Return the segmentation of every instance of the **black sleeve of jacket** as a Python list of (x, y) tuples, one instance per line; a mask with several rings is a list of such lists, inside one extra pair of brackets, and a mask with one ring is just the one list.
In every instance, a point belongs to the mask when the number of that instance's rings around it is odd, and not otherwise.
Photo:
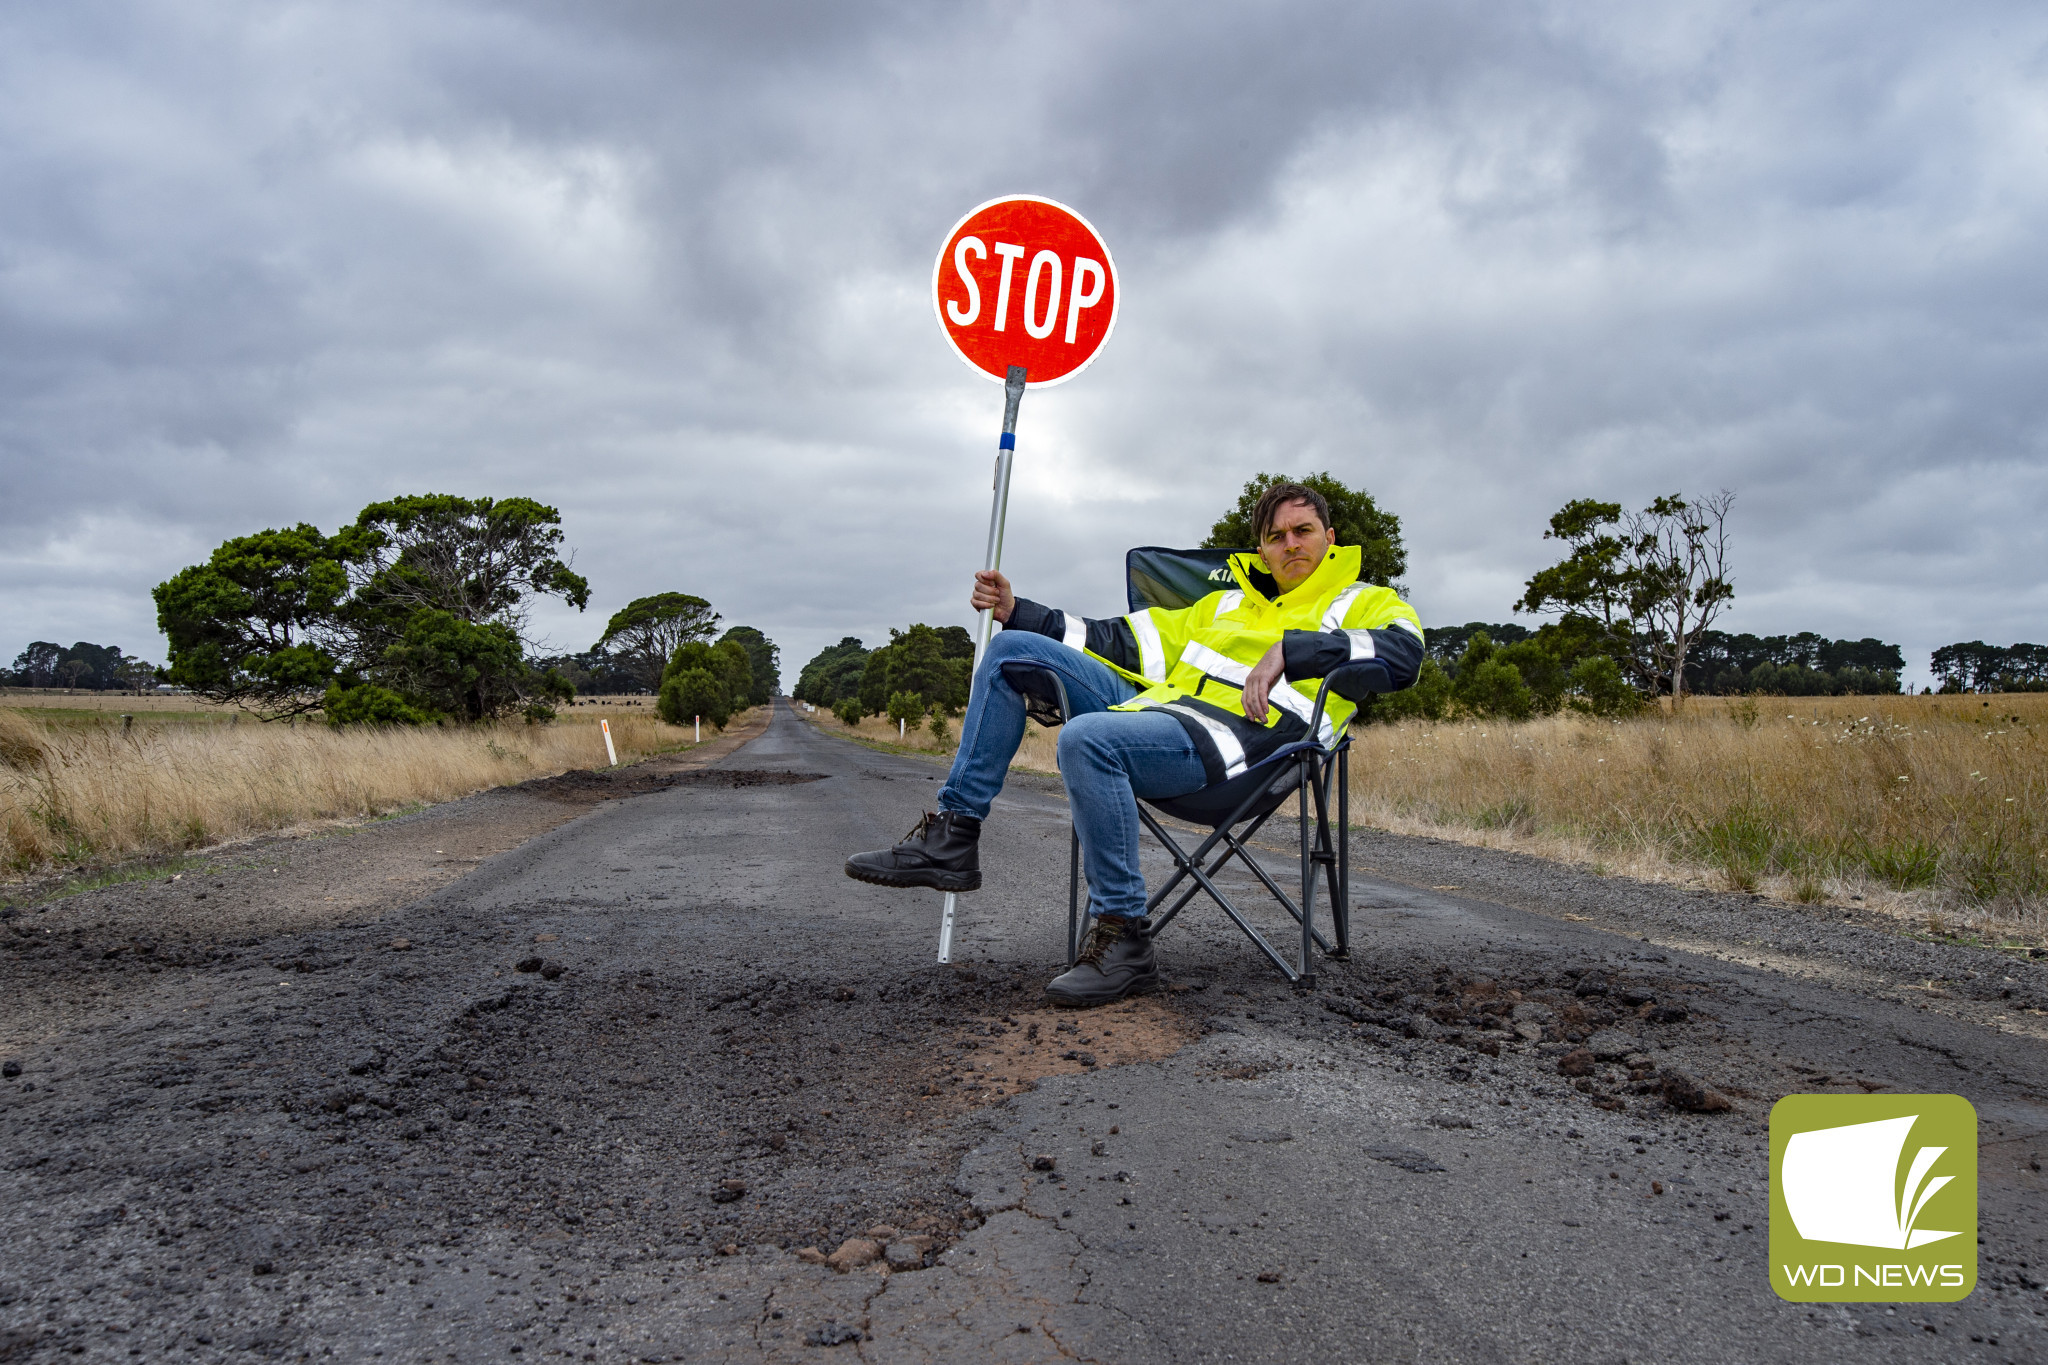
[(1355, 703), (1369, 693), (1402, 690), (1415, 682), (1424, 653), (1422, 642), (1406, 629), (1391, 627), (1369, 631), (1375, 656), (1354, 661), (1351, 657), (1352, 643), (1348, 632), (1341, 630), (1326, 632), (1287, 630), (1282, 640), (1285, 677), (1294, 681), (1326, 677), (1342, 665), (1355, 664), (1333, 684), (1331, 690)]
[[(1086, 650), (1132, 672), (1141, 672), (1140, 655), (1135, 637), (1127, 620), (1122, 617), (1105, 619), (1082, 618), (1086, 633)], [(1018, 597), (1005, 629), (1028, 631), (1064, 641), (1069, 617), (1066, 612)]]
[(1007, 630), (1021, 630), (1048, 636), (1055, 639), (1063, 638), (1064, 630), (1064, 613), (1027, 599), (1017, 597), (1011, 615), (1003, 627)]

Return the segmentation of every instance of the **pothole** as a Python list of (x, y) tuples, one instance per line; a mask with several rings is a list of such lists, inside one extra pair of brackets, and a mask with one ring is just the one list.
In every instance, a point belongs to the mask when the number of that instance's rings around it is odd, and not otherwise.
[(774, 770), (728, 769), (704, 769), (676, 775), (666, 785), (739, 788), (743, 787), (796, 785), (822, 780), (829, 775), (821, 773), (808, 773)]
[(1045, 1006), (982, 1018), (957, 1032), (954, 1041), (963, 1051), (957, 1063), (926, 1086), (926, 1093), (955, 1096), (971, 1106), (994, 1102), (1029, 1089), (1045, 1077), (1084, 1074), (1107, 1067), (1165, 1059), (1199, 1036), (1199, 1028), (1159, 997), (1141, 997), (1077, 1014), (1071, 1010)]

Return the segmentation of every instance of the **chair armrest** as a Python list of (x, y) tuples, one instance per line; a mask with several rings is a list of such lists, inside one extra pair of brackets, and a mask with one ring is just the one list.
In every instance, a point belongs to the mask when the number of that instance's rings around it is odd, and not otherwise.
[(1047, 727), (1059, 726), (1072, 717), (1071, 705), (1061, 678), (1055, 671), (1040, 664), (1017, 660), (1003, 663), (999, 667), (1005, 678), (1024, 700), (1028, 717)]
[(1324, 677), (1318, 691), (1308, 729), (1308, 733), (1311, 738), (1318, 734), (1326, 706), (1327, 695), (1333, 682), (1348, 673), (1354, 676), (1361, 675), (1370, 670), (1371, 660), (1358, 660), (1340, 665)]

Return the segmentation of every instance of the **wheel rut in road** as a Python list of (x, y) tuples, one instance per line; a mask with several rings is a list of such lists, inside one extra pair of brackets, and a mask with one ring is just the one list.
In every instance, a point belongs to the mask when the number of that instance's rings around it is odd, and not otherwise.
[[(766, 732), (698, 778), (596, 805), (365, 922), (299, 921), (184, 957), (20, 946), (5, 959), (7, 1058), (23, 1063), (0, 1105), (0, 1328), (18, 1358), (400, 1359), (814, 1359), (827, 1347), (873, 1359), (1386, 1359), (1927, 1360), (1969, 1333), (2038, 1354), (2041, 1213), (2042, 1059), (1971, 1021), (1430, 887), (1488, 868), (1394, 843), (1407, 879), (1359, 878), (1353, 959), (1325, 964), (1312, 992), (1290, 991), (1219, 916), (1184, 915), (1160, 948), (1174, 991), (1085, 1016), (1043, 1010), (1040, 989), (1063, 963), (1067, 831), (1056, 784), (1018, 774), (986, 828), (987, 890), (963, 898), (953, 966), (933, 962), (939, 897), (856, 885), (839, 874), (845, 853), (894, 841), (937, 786), (934, 766), (837, 742), (779, 710)], [(1985, 1115), (1985, 1276), (1972, 1301), (1893, 1314), (1780, 1305), (1763, 1285), (1762, 1121), (1778, 1093), (1869, 1087), (1965, 1090)], [(1566, 872), (1536, 888), (1553, 904), (1722, 941), (1742, 910)], [(96, 895), (92, 908), (49, 907), (87, 945), (127, 943), (161, 902)], [(799, 1258), (873, 1233), (907, 1251), (842, 1274)], [(1672, 1072), (1726, 1096), (1725, 1112), (1672, 1109)], [(1995, 954), (1945, 956), (1944, 977), (1991, 970)], [(536, 955), (563, 968), (553, 979), (516, 968)]]

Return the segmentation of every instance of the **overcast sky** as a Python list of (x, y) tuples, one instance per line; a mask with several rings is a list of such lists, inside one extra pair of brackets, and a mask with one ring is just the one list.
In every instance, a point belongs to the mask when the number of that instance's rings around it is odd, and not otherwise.
[(1733, 3), (844, 3), (75, 3), (0, 6), (0, 663), (33, 638), (111, 643), (161, 662), (149, 588), (231, 535), (307, 520), (331, 531), (371, 500), (413, 492), (534, 496), (560, 508), (593, 604), (535, 616), (554, 647), (585, 649), (631, 597), (688, 590), (782, 644), (786, 683), (819, 646), (914, 621), (968, 624), (964, 583), (981, 558), (1001, 392), (947, 349), (929, 301), (934, 253), (963, 212), (1000, 193), (1041, 193), (1085, 212), (1115, 252), (1122, 307), (1114, 337), (1085, 375), (1025, 399), (1006, 565), (1026, 595), (1098, 615), (1121, 610), (1121, 554), (1129, 544), (1196, 543), (1253, 472), (1328, 470), (1400, 514), (1410, 555), (1409, 593), (1427, 623), (1504, 620), (1527, 575), (1556, 556), (1541, 531), (1563, 501), (1733, 489), (1737, 599), (1727, 629), (1892, 639), (1924, 679), (1929, 649), (1957, 639), (2048, 641), (2048, 253), (2048, 9), (2033, 4)]

